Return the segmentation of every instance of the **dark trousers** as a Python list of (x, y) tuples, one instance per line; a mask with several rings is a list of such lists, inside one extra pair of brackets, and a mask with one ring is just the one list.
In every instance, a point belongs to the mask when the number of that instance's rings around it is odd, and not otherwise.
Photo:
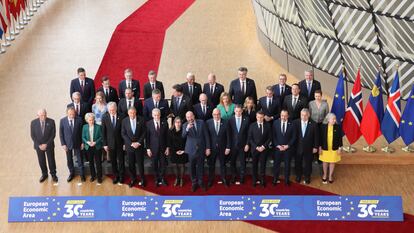
[(281, 163), (283, 160), (284, 164), (284, 174), (285, 182), (289, 181), (290, 173), (290, 169), (291, 153), (289, 150), (285, 151), (280, 151), (276, 150), (274, 153), (273, 176), (274, 179), (279, 179), (280, 169)]
[(226, 156), (223, 151), (216, 150), (212, 150), (210, 156), (207, 157), (208, 171), (208, 179), (210, 182), (214, 181), (215, 175), (215, 167), (217, 158), (219, 159), (220, 165), (220, 172), (221, 178), (222, 180), (226, 179), (226, 164), (227, 160)]
[[(252, 172), (253, 182), (256, 182), (258, 179), (258, 177), (260, 181), (264, 181), (265, 172), (266, 164), (267, 151), (266, 148), (263, 152), (259, 152), (255, 150), (256, 151), (252, 152)], [(258, 169), (258, 168), (260, 164), (260, 169)]]
[(166, 158), (164, 153), (161, 152), (156, 155), (154, 153), (152, 157), (151, 156), (152, 165), (155, 177), (157, 182), (164, 178), (166, 166)]
[(296, 177), (299, 178), (301, 178), (303, 174), (305, 178), (306, 179), (310, 179), (312, 171), (312, 167), (313, 155), (312, 151), (308, 151), (304, 152), (297, 152), (295, 156), (295, 169)]
[(200, 154), (200, 155), (194, 154), (196, 155), (189, 155), (189, 159), (190, 167), (189, 171), (192, 183), (194, 185), (198, 184), (201, 185), (203, 184), (204, 160), (205, 156)]
[(111, 161), (112, 171), (114, 178), (116, 178), (123, 179), (125, 171), (125, 159), (122, 147), (122, 145), (116, 145), (115, 148), (111, 149), (108, 150), (109, 156)]
[(231, 155), (230, 162), (231, 172), (232, 178), (237, 176), (237, 161), (239, 158), (240, 164), (240, 178), (243, 179), (244, 179), (246, 167), (246, 152), (245, 154), (244, 149), (243, 147), (241, 148), (237, 148), (231, 149)]
[[(47, 166), (48, 163), (49, 167), (49, 171), (52, 176), (55, 176), (56, 174), (56, 166), (55, 157), (54, 148), (49, 148), (45, 151), (43, 151), (38, 148), (36, 149), (39, 165), (40, 166), (42, 173), (42, 175), (47, 176), (48, 172)], [(46, 163), (46, 156), (47, 157), (47, 165)]]
[(141, 148), (139, 148), (132, 151), (127, 151), (128, 159), (129, 170), (132, 181), (136, 181), (137, 180), (136, 165), (137, 162), (138, 166), (138, 170), (141, 180), (145, 180), (144, 173), (144, 154)]
[[(97, 149), (94, 147), (89, 147), (87, 151), (87, 153), (89, 160), (89, 165), (91, 176), (95, 178), (97, 177), (98, 179), (102, 178), (102, 154), (101, 149)], [(96, 171), (95, 169), (96, 166)]]
[(80, 171), (80, 175), (83, 176), (85, 175), (84, 172), (83, 160), (81, 156), (81, 153), (80, 148), (75, 149), (76, 148), (66, 151), (67, 164), (68, 170), (69, 168), (70, 175), (75, 175), (75, 170), (73, 157), (76, 157), (77, 166), (79, 167)]

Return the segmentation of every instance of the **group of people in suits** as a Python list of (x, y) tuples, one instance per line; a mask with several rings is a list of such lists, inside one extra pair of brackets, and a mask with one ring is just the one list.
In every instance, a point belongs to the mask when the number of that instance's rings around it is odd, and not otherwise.
[[(125, 80), (121, 81), (117, 90), (110, 85), (109, 77), (103, 77), (101, 86), (96, 93), (93, 80), (86, 77), (86, 71), (82, 68), (77, 69), (78, 77), (71, 81), (70, 89), (71, 103), (67, 105), (66, 116), (60, 120), (59, 131), (60, 142), (66, 154), (69, 172), (68, 183), (75, 178), (74, 157), (80, 170), (79, 174), (82, 182), (86, 181), (84, 162), (88, 160), (92, 183), (96, 179), (99, 186), (103, 181), (102, 159), (108, 158), (111, 164), (114, 184), (121, 184), (125, 182), (126, 164), (130, 178), (129, 186), (141, 185), (145, 187), (147, 183), (144, 169), (144, 162), (146, 155), (151, 161), (156, 186), (168, 184), (165, 178), (168, 161), (172, 162), (176, 178), (173, 186), (183, 186), (186, 163), (188, 163), (193, 192), (199, 188), (207, 189), (215, 184), (216, 164), (219, 160), (220, 178), (218, 182), (226, 186), (246, 183), (246, 161), (252, 161), (252, 185), (266, 186), (266, 165), (269, 158), (273, 159), (273, 185), (280, 183), (281, 162), (284, 163), (284, 184), (290, 186), (290, 169), (291, 159), (295, 161), (296, 182), (303, 182), (308, 185), (311, 181), (312, 164), (315, 159), (323, 164), (322, 183), (333, 182), (334, 164), (340, 160), (340, 149), (342, 145), (342, 132), (336, 121), (336, 116), (328, 112), (328, 104), (323, 100), (320, 83), (313, 79), (313, 71), (305, 71), (305, 79), (289, 87), (286, 74), (280, 74), (278, 84), (266, 87), (266, 95), (258, 99), (254, 80), (247, 77), (247, 68), (241, 66), (236, 73), (238, 77), (231, 82), (228, 93), (217, 81), (215, 74), (209, 74), (203, 87), (195, 81), (195, 74), (187, 73), (186, 83), (174, 85), (170, 103), (165, 99), (163, 83), (157, 80), (157, 74), (153, 71), (148, 72), (148, 82), (143, 85), (144, 101), (140, 99), (140, 82), (134, 79), (132, 69), (126, 69), (124, 73)], [(31, 124), (31, 134), (42, 173), (40, 183), (48, 178), (46, 159), (52, 179), (57, 182), (54, 148), (54, 140), (56, 132), (54, 120), (47, 118), (46, 109), (38, 111), (38, 116)], [(205, 164), (207, 165), (207, 184), (203, 183)]]

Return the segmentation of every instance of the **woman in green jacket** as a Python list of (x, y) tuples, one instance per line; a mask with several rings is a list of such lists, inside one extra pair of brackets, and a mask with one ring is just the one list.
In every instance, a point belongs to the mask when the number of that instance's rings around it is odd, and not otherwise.
[[(102, 137), (101, 126), (95, 123), (95, 116), (92, 112), (85, 114), (85, 121), (88, 123), (83, 126), (82, 133), (82, 140), (85, 146), (84, 147), (87, 153), (86, 153), (88, 157), (91, 176), (90, 182), (93, 182), (96, 178), (99, 186), (102, 182), (102, 151), (101, 153), (102, 145)], [(96, 171), (94, 170), (96, 165)]]

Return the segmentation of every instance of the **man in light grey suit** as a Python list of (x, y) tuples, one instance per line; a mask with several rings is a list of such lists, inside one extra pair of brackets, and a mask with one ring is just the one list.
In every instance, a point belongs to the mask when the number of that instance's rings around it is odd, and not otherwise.
[(189, 111), (186, 114), (186, 118), (187, 122), (183, 124), (182, 137), (186, 138), (185, 151), (188, 155), (190, 164), (190, 174), (192, 182), (192, 192), (196, 191), (199, 186), (204, 190), (206, 190), (206, 187), (203, 183), (203, 178), (204, 162), (205, 156), (209, 156), (211, 152), (210, 149), (210, 144), (208, 131), (203, 120), (195, 119), (193, 112)]
[(67, 115), (60, 120), (59, 134), (62, 147), (66, 153), (67, 160), (67, 164), (70, 174), (68, 178), (67, 177), (67, 182), (72, 181), (75, 176), (75, 173), (73, 157), (74, 156), (76, 157), (77, 163), (80, 170), (81, 181), (84, 182), (86, 181), (84, 170), (83, 162), (80, 151), (83, 149), (82, 138), (81, 140), (82, 134), (82, 124), (83, 120), (76, 116), (76, 111), (73, 107), (69, 107), (66, 111)]

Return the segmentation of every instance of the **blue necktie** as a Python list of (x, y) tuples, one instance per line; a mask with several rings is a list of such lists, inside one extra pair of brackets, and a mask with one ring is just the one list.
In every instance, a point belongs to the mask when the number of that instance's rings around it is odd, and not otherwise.
[(310, 96), (311, 92), (311, 82), (308, 82), (308, 96)]
[(306, 124), (302, 122), (302, 137), (304, 137), (306, 132)]
[(131, 126), (131, 127), (133, 134), (135, 134), (136, 128), (136, 124), (135, 120), (133, 120)]
[(236, 117), (236, 122), (237, 132), (241, 131), (240, 130), (240, 126), (241, 126), (240, 122), (240, 118), (238, 117)]

